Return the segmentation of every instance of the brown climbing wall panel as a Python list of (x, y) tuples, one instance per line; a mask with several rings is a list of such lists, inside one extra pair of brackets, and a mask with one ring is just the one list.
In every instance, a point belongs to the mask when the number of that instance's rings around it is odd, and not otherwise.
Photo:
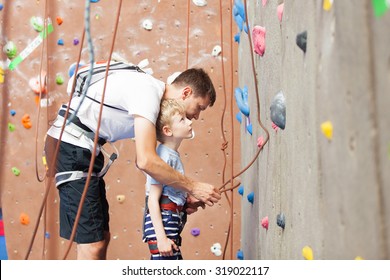
[[(4, 82), (1, 86), (1, 161), (2, 167), (0, 172), (1, 204), (3, 211), (8, 259), (24, 259), (38, 220), (39, 226), (29, 259), (62, 259), (68, 246), (68, 242), (58, 237), (58, 195), (54, 187), (50, 190), (42, 217), (38, 217), (47, 183), (46, 179), (40, 182), (44, 175), (44, 168), (41, 161), (44, 137), (49, 122), (53, 120), (61, 103), (67, 102), (66, 88), (69, 66), (77, 61), (80, 44), (74, 44), (75, 39), (81, 41), (84, 23), (84, 1), (26, 1), (4, 1), (4, 8), (0, 13), (2, 46), (11, 41), (15, 43), (19, 54), (39, 35), (30, 24), (31, 17), (49, 18), (53, 21), (54, 31), (12, 71), (5, 69)], [(201, 119), (192, 124), (197, 136), (183, 144), (180, 150), (188, 176), (220, 186), (222, 181), (230, 178), (232, 166), (236, 172), (240, 166), (239, 139), (231, 140), (239, 133), (231, 127), (238, 123), (229, 116), (236, 113), (236, 106), (231, 106), (231, 93), (236, 81), (236, 45), (232, 43), (230, 28), (231, 14), (228, 1), (224, 1), (222, 9), (225, 71), (222, 71), (222, 55), (212, 56), (213, 47), (221, 44), (221, 31), (219, 1), (211, 1), (201, 8), (190, 1), (189, 42), (187, 50), (187, 1), (123, 1), (114, 51), (127, 60), (136, 64), (147, 58), (155, 76), (165, 81), (170, 74), (185, 69), (188, 50), (188, 67), (202, 67), (209, 73), (217, 90), (217, 103), (201, 115)], [(144, 203), (144, 176), (134, 165), (134, 143), (130, 140), (114, 142), (120, 156), (106, 176), (107, 189), (111, 218), (111, 241), (108, 253), (108, 259), (149, 259), (147, 247), (141, 240), (142, 219)], [(232, 210), (225, 197), (214, 207), (201, 210), (190, 217), (183, 234), (183, 254), (185, 259), (222, 259), (211, 253), (210, 247), (215, 243), (225, 244), (230, 220), (232, 216), (233, 234), (226, 250), (226, 259), (234, 258), (239, 247), (240, 233), (240, 201), (235, 192)], [(111, 44), (119, 1), (102, 1), (91, 4), (91, 30), (96, 60), (107, 60)], [(29, 86), (30, 79), (38, 77), (40, 69), (46, 71), (48, 79), (48, 94), (44, 96), (49, 102), (43, 102), (40, 111), (35, 101), (36, 95)], [(31, 117), (32, 128), (26, 129), (20, 121), (25, 113)], [(226, 153), (226, 168), (224, 169), (225, 158), (222, 150), (223, 134), (229, 143)], [(87, 63), (89, 59), (87, 44), (83, 43), (82, 60)], [(195, 237), (190, 234), (191, 228), (200, 228), (200, 235)], [(144, 20), (150, 20), (152, 27), (149, 31), (143, 27)], [(56, 76), (64, 77), (65, 82), (62, 86), (56, 83)], [(7, 57), (2, 53), (2, 66), (6, 69)], [(67, 258), (75, 258), (74, 245)], [(17, 177), (12, 171), (13, 166), (19, 169), (20, 173)], [(8, 128), (8, 122), (16, 126), (12, 133)], [(56, 20), (57, 16), (64, 20), (60, 26)], [(12, 117), (9, 110), (15, 110), (16, 114)]]

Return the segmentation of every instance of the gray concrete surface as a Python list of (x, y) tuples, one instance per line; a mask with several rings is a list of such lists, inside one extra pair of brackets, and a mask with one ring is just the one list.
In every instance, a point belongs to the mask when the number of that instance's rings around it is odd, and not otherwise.
[[(335, 1), (330, 11), (324, 11), (321, 0), (313, 1), (285, 1), (282, 23), (278, 20), (276, 10), (281, 1), (269, 1), (264, 8), (261, 1), (247, 1), (248, 17), (250, 26), (260, 25), (266, 28), (266, 49), (263, 58), (254, 53), (255, 74), (252, 70), (249, 40), (246, 33), (242, 33), (238, 52), (240, 85), (249, 87), (250, 120), (253, 126), (253, 136), (247, 132), (243, 123), (241, 127), (242, 166), (246, 166), (257, 152), (257, 137), (266, 135), (257, 120), (256, 96), (254, 76), (257, 78), (261, 121), (269, 131), (270, 139), (251, 168), (241, 176), (244, 193), (242, 198), (241, 247), (245, 259), (303, 259), (302, 248), (307, 245), (313, 249), (314, 259), (354, 259), (359, 256), (365, 259), (390, 259), (390, 157), (389, 153), (390, 133), (390, 47), (390, 12), (379, 18), (375, 18), (370, 1)], [(286, 97), (286, 129), (276, 131), (271, 127), (270, 105), (273, 98), (281, 89)], [(306, 54), (296, 45), (296, 34), (306, 30), (308, 34)], [(329, 140), (322, 134), (320, 126), (325, 120), (333, 123), (333, 139)], [(284, 212), (286, 224), (284, 230), (276, 225), (276, 217)], [(264, 216), (269, 216), (269, 229), (265, 231), (260, 222)], [(246, 197), (252, 191), (255, 195), (254, 204), (249, 203)]]

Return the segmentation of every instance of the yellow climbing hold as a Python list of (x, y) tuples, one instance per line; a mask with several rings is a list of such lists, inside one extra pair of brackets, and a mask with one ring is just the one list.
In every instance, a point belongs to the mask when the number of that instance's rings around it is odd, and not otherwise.
[(364, 260), (361, 256), (357, 256), (356, 258), (355, 256), (355, 260)]
[(313, 255), (313, 251), (312, 250), (309, 246), (305, 246), (302, 250), (302, 256), (307, 260), (312, 260), (314, 259)]
[(2, 67), (0, 65), (0, 83), (4, 83), (4, 71)]
[(329, 11), (331, 9), (333, 2), (333, 0), (324, 0), (323, 3), (323, 8), (325, 11)]
[(332, 139), (333, 133), (333, 126), (331, 122), (330, 121), (326, 121), (321, 124), (321, 129), (324, 135), (330, 140)]

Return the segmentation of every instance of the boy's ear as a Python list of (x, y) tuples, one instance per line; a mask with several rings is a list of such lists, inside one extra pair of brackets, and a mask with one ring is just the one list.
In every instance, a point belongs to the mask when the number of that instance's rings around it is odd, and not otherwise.
[(163, 126), (162, 130), (164, 135), (167, 136), (172, 136), (172, 132), (170, 127), (168, 125), (164, 125), (166, 126)]

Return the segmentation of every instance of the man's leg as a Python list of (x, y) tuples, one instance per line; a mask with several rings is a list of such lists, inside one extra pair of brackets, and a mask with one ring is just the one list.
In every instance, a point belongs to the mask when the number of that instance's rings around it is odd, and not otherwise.
[(108, 232), (104, 232), (105, 239), (101, 241), (96, 242), (87, 244), (78, 244), (77, 247), (77, 259), (80, 260), (106, 260), (107, 250), (108, 245), (110, 238), (110, 233)]

